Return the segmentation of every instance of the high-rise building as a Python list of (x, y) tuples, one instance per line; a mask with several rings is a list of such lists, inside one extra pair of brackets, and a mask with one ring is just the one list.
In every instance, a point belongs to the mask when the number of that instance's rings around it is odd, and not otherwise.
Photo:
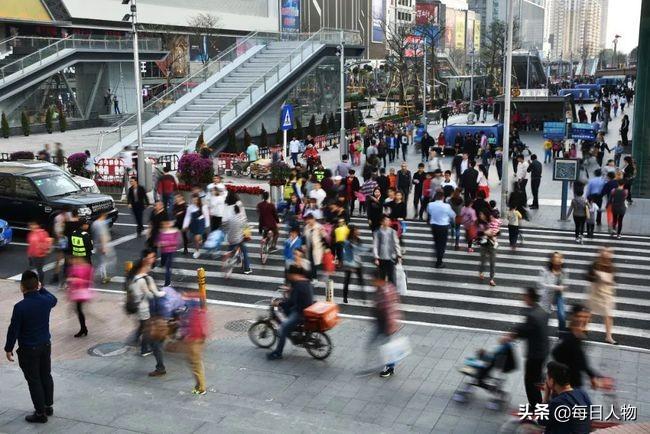
[(609, 4), (609, 0), (601, 0), (601, 13), (600, 36), (600, 50), (605, 49), (607, 43), (606, 38), (607, 40), (607, 21)]
[(514, 1), (514, 20), (519, 23), (519, 31), (522, 48), (527, 49), (542, 49), (544, 40), (544, 25), (546, 9), (546, 0), (469, 0), (469, 9), (480, 15), (482, 24), (482, 36), (483, 38), (493, 22), (498, 20), (504, 22), (507, 20), (508, 7), (510, 1)]
[(550, 53), (552, 59), (586, 59), (596, 57), (602, 45), (602, 38), (601, 23), (603, 19), (603, 0), (556, 0), (553, 9), (553, 14), (550, 25), (549, 38), (551, 46)]

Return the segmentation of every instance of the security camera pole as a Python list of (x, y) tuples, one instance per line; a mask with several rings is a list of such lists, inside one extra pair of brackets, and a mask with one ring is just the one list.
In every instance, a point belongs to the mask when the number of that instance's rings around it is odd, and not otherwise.
[(133, 40), (134, 66), (136, 98), (136, 112), (137, 134), (137, 165), (138, 183), (144, 186), (146, 181), (145, 170), (145, 160), (143, 144), (142, 117), (142, 93), (141, 76), (139, 56), (139, 48), (137, 28), (137, 13), (136, 0), (122, 0), (123, 4), (130, 4), (131, 20), (132, 24)]

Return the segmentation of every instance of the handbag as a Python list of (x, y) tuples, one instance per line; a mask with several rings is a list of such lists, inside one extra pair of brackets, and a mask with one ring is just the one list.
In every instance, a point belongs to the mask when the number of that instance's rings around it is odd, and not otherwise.
[(407, 277), (404, 269), (402, 264), (398, 263), (395, 267), (396, 281), (396, 288), (400, 296), (406, 295), (407, 291)]
[(160, 316), (155, 316), (147, 320), (145, 326), (145, 331), (148, 338), (152, 341), (160, 341), (164, 340), (167, 336), (169, 332), (169, 328), (168, 323), (166, 319)]
[(406, 358), (411, 352), (410, 340), (406, 337), (402, 336), (403, 337), (391, 338), (385, 344), (381, 345), (379, 350), (380, 352), (381, 359), (384, 365), (395, 364)]

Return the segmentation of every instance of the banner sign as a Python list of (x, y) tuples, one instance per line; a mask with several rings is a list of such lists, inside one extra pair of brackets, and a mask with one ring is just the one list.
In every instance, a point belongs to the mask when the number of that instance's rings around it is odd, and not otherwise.
[(372, 43), (384, 43), (386, 38), (384, 28), (384, 24), (386, 21), (386, 0), (372, 0)]
[(561, 122), (544, 122), (543, 127), (543, 137), (546, 139), (556, 140), (560, 140), (565, 138), (566, 127), (565, 123)]
[(438, 23), (438, 6), (434, 4), (419, 3), (419, 1), (416, 5), (416, 17), (415, 22), (417, 26), (424, 26)]
[(590, 124), (582, 123), (573, 123), (571, 130), (571, 138), (576, 139), (593, 141), (596, 137), (597, 132), (595, 127)]
[(284, 33), (300, 33), (300, 0), (282, 0), (281, 7), (281, 31)]

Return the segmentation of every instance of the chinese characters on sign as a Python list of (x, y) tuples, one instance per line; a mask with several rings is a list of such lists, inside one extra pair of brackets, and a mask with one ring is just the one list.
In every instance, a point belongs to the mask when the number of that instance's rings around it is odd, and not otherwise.
[(438, 5), (430, 4), (416, 3), (416, 25), (423, 26), (438, 23)]
[[(637, 418), (637, 407), (628, 404), (624, 404), (617, 408), (613, 405), (607, 407), (600, 405), (582, 406), (578, 405), (571, 407), (564, 405), (560, 405), (554, 409), (553, 419), (561, 423), (571, 420), (611, 421), (615, 420), (624, 421), (635, 421)], [(550, 412), (548, 404), (536, 404), (534, 411), (529, 404), (521, 404), (519, 408), (517, 415), (521, 420), (533, 418), (533, 419), (543, 421), (549, 420)]]

